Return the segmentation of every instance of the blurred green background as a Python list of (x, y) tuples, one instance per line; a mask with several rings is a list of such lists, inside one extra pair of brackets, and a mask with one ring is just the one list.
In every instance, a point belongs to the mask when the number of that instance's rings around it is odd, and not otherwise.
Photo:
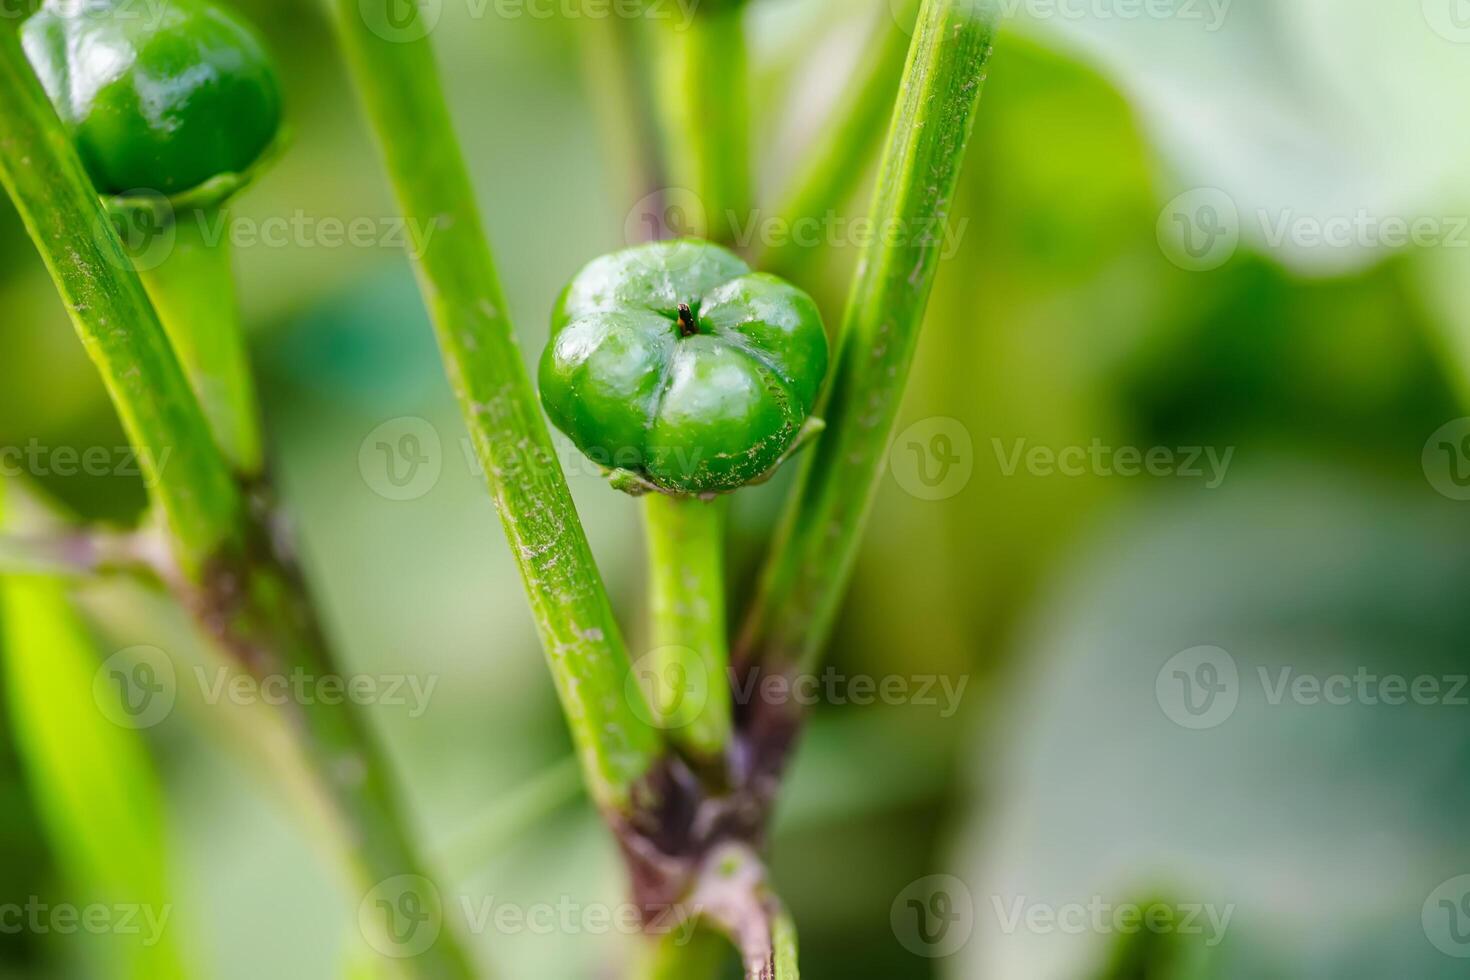
[[(1470, 10), (1459, 0), (1012, 0), (952, 220), (958, 248), (942, 267), (896, 447), (829, 661), (845, 677), (936, 679), (965, 688), (954, 714), (941, 703), (819, 704), (792, 778), (773, 845), (775, 875), (800, 924), (808, 978), (1443, 978), (1463, 976), (1470, 938), (1470, 837), (1470, 688), (1470, 604), (1470, 441), (1470, 191)], [(294, 147), (235, 207), (236, 221), (308, 228), (236, 250), (277, 475), (349, 671), (434, 681), (429, 710), (380, 703), (369, 708), (452, 896), (525, 907), (621, 902), (620, 863), (595, 814), (564, 787), (567, 740), (513, 565), (449, 394), (402, 246), (328, 244), (322, 221), (365, 219), (391, 229), (394, 209), (320, 9), (294, 0), (237, 0), (270, 40), (288, 87)], [(579, 64), (587, 21), (552, 5), (441, 0), (434, 40), (528, 362), (541, 352), (556, 291), (589, 258), (623, 244), (634, 197), (605, 146)], [(142, 733), (162, 785), (172, 935), (195, 977), (341, 977), (359, 945), (354, 897), (337, 888), (331, 856), (266, 774), (270, 761), (182, 683), (179, 709)], [(112, 410), (14, 213), (0, 202), (0, 446), (43, 449), (21, 472), (84, 516), (127, 523), (145, 501), (135, 477), (59, 475), (55, 449), (123, 446)], [(857, 51), (889, 0), (755, 0), (753, 11), (761, 204), (771, 206), (850, 76)], [(81, 901), (14, 734), (23, 710), (13, 689), (0, 699), (0, 904)], [(498, 977), (612, 977), (628, 940), (577, 930), (485, 930), (471, 940)], [(641, 642), (642, 561), (638, 507), (573, 465), (574, 492), (635, 651)], [(178, 614), (139, 590), (114, 583), (79, 591), (100, 655), (150, 645), (188, 662), (191, 639)], [(0, 978), (122, 976), (108, 940), (7, 927), (0, 916)], [(428, 431), (435, 478), (403, 500), (372, 466), (375, 432)], [(1201, 908), (1200, 929), (1134, 933), (1066, 910), (1101, 902)], [(783, 482), (739, 495), (735, 562), (748, 576), (780, 499)], [(835, 323), (858, 249), (839, 239), (808, 284)], [(1229, 711), (1192, 715), (1177, 674), (1221, 678)], [(934, 488), (915, 469), (940, 431), (957, 447), (958, 470)], [(1335, 703), (1279, 678), (1376, 677)], [(1436, 679), (1438, 695), (1388, 704), (1379, 680)], [(938, 944), (915, 933), (911, 896), (953, 920)], [(946, 908), (922, 890), (932, 875), (948, 875)], [(842, 213), (862, 214), (867, 184)], [(1130, 476), (1128, 454), (1155, 465)]]

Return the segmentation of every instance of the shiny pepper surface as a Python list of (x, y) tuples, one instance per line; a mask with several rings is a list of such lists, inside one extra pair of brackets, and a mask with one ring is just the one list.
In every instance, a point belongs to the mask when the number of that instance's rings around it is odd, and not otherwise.
[(632, 474), (648, 488), (674, 494), (722, 494), (767, 477), (793, 446), (814, 407), (828, 364), (827, 342), (819, 312), (808, 294), (773, 276), (754, 272), (733, 253), (705, 241), (685, 240), (642, 245), (599, 258), (582, 270), (567, 288), (553, 313), (552, 338), (539, 368), (542, 399), (550, 418), (591, 460), (612, 471)]
[(172, 0), (159, 4), (141, 4), (128, 0), (50, 0), (22, 26), (25, 51), (68, 130), (98, 191), (105, 195), (174, 197), (213, 184), (223, 184), (222, 193), (232, 190), (275, 141), (282, 125), (282, 100), (276, 73), (259, 39), (248, 27), (223, 9), (199, 0)]

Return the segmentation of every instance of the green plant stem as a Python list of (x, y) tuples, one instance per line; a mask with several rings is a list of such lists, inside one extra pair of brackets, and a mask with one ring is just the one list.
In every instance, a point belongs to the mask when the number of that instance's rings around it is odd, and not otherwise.
[(747, 980), (798, 980), (798, 943), (795, 922), (769, 884), (767, 870), (756, 854), (743, 844), (727, 844), (714, 851), (709, 857), (689, 902), (700, 911), (701, 923), (722, 933), (739, 951)]
[[(427, 37), (396, 44), (370, 29), (368, 13), (386, 19), (388, 1), (333, 0), (338, 30), (404, 214), (436, 229), (418, 260), (417, 269), (446, 366), (520, 570), (552, 672), (594, 798), (602, 808), (624, 813), (663, 755), (665, 744), (627, 684), (630, 671), (627, 653), (518, 348)], [(421, 34), (418, 9), (412, 6), (408, 37)]]
[(799, 942), (795, 921), (782, 906), (774, 918), (772, 936), (772, 972), (773, 980), (799, 980)]
[(732, 696), (728, 678), (729, 658), (726, 613), (724, 552), (728, 502), (724, 497), (712, 501), (653, 493), (644, 498), (652, 627), (654, 684), (661, 696), (653, 698), (653, 708), (664, 720), (670, 738), (706, 766), (721, 761), (731, 736)]
[(690, 226), (669, 229), (676, 234), (703, 237), (726, 245), (733, 241), (741, 213), (751, 205), (751, 161), (748, 54), (744, 22), (744, 4), (738, 0), (713, 0), (698, 7), (689, 23), (660, 24), (656, 37), (659, 100), (663, 122), (667, 177), (675, 188), (694, 193), (704, 213), (685, 216)]
[[(910, 38), (904, 26), (913, 22), (920, 0), (905, 0), (899, 11), (884, 5), (859, 64), (858, 75), (825, 128), (820, 141), (801, 166), (777, 213), (792, 222), (805, 218), (824, 218), (844, 205), (855, 192), (881, 139), (881, 134), (891, 114), (908, 53)], [(766, 249), (755, 261), (757, 268), (804, 285), (811, 277), (811, 265), (825, 253), (820, 245), (805, 244), (793, 235)]]
[(942, 233), (972, 128), (998, 17), (993, 0), (925, 0), (916, 28), (870, 214), (874, 228), (902, 228), (901, 236), (877, 236), (862, 256), (839, 335), (836, 367), (823, 410), (828, 430), (805, 459), (792, 500), (765, 566), (757, 599), (744, 628), (738, 658), (742, 666), (760, 663), (773, 670), (807, 670), (813, 665), (827, 641), (852, 568), (895, 425), (937, 266)]
[(85, 348), (97, 366), (171, 532), (176, 558), (186, 576), (197, 580), (213, 556), (234, 546), (241, 513), (241, 498), (164, 331), (107, 214), (20, 47), (12, 25), (0, 24), (0, 144), (0, 176), (49, 270)]
[[(165, 514), (181, 579), (171, 582), (202, 625), (255, 677), (294, 674), (323, 678), (335, 673), (302, 584), (288, 561), (275, 554), (260, 506), (250, 509), (213, 437), (162, 327), (75, 152), (22, 53), (11, 26), (0, 23), (0, 89), (7, 94), (0, 106), (0, 175), (52, 275), (86, 347), (101, 372), (131, 440), (138, 449), (155, 499)], [(368, 887), (401, 874), (420, 874), (420, 866), (395, 803), (383, 760), (353, 707), (316, 701), (286, 708), (286, 715), (322, 790), (357, 882)], [(475, 975), (448, 930), (426, 954), (402, 964), (405, 975), (422, 980), (465, 980)]]
[[(289, 702), (281, 708), (295, 746), (316, 778), (327, 825), (334, 828), (348, 866), (350, 883), (362, 899), (381, 883), (406, 876), (428, 880), (424, 863), (414, 847), (378, 744), (359, 710), (348, 701), (308, 698)], [(340, 678), (302, 581), (288, 560), (273, 555), (259, 531), (246, 560), (219, 573), (228, 579), (228, 587), (210, 589), (194, 612), (234, 660), (258, 678), (277, 677)], [(396, 962), (404, 976), (418, 980), (471, 980), (478, 974), (447, 921), (431, 948)], [(381, 929), (388, 925), (386, 916), (372, 916), (358, 921)], [(385, 931), (377, 945), (381, 949), (400, 940)]]
[(258, 406), (238, 311), (228, 229), (228, 213), (220, 208), (181, 211), (173, 221), (173, 247), (164, 261), (155, 267), (139, 270), (143, 283), (197, 396), (220, 448), (238, 473), (250, 478), (260, 474), (263, 458)]
[(662, 188), (661, 134), (655, 117), (647, 76), (640, 62), (641, 23), (621, 16), (594, 16), (593, 9), (599, 0), (584, 0), (585, 15), (578, 26), (585, 86), (599, 124), (602, 145), (607, 148), (621, 182), (624, 197), (630, 201), (640, 200)]

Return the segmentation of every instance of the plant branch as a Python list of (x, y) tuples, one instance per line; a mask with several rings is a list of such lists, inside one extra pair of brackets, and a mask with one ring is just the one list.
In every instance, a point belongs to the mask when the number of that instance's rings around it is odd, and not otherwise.
[(657, 40), (658, 85), (663, 123), (667, 176), (675, 188), (694, 194), (704, 214), (687, 216), (692, 227), (671, 229), (675, 234), (699, 236), (729, 245), (737, 227), (727, 216), (749, 207), (751, 196), (749, 76), (743, 0), (713, 0), (698, 7), (687, 24), (662, 25)]
[[(641, 22), (629, 17), (596, 15), (592, 9), (598, 0), (583, 0), (584, 12), (578, 30), (585, 87), (601, 131), (601, 141), (615, 163), (627, 200), (657, 200), (666, 182), (662, 174), (661, 134), (653, 105), (648, 78), (640, 59)], [(662, 208), (652, 202), (647, 214), (640, 216), (639, 229), (662, 220)]]
[(228, 230), (229, 213), (221, 208), (186, 209), (175, 216), (171, 226), (172, 248), (160, 264), (139, 269), (142, 281), (192, 385), (219, 446), (236, 471), (247, 477), (258, 476), (264, 463), (258, 406), (239, 317)]
[(651, 706), (662, 720), (671, 741), (686, 749), (705, 767), (722, 762), (731, 734), (732, 699), (728, 675), (729, 660), (725, 594), (724, 542), (728, 501), (724, 497), (713, 501), (654, 493), (644, 496), (653, 643), (652, 682), (658, 693)]
[(417, 262), (417, 270), (451, 380), (520, 570), (556, 685), (594, 798), (603, 809), (624, 813), (653, 774), (665, 750), (661, 736), (635, 707), (637, 693), (627, 689), (629, 666), (626, 650), (513, 334), (499, 280), (443, 94), (433, 54), (416, 5), (409, 8), (408, 40), (390, 41), (370, 27), (369, 17), (387, 24), (389, 0), (332, 0), (340, 36), (403, 212), (436, 230)]
[[(854, 194), (879, 141), (879, 136), (891, 115), (911, 40), (904, 26), (914, 20), (920, 0), (905, 0), (897, 12), (885, 4), (860, 60), (857, 78), (849, 85), (848, 94), (829, 121), (820, 142), (804, 162), (777, 212), (787, 219), (821, 218), (841, 207)], [(801, 244), (796, 237), (787, 236), (780, 245), (771, 245), (754, 263), (764, 271), (804, 284), (810, 276), (810, 266), (823, 254), (820, 247)]]
[[(350, 702), (307, 697), (284, 704), (281, 711), (298, 750), (323, 791), (328, 820), (344, 850), (352, 885), (364, 896), (383, 883), (406, 876), (427, 880), (425, 865), (414, 847), (381, 751), (362, 714)], [(282, 535), (272, 533), (266, 519), (252, 526), (249, 546), (242, 561), (218, 566), (207, 587), (192, 597), (194, 615), (231, 659), (258, 679), (276, 677), (340, 678), (304, 582), (291, 555), (282, 551)], [(397, 961), (406, 976), (419, 980), (471, 980), (478, 975), (469, 955), (447, 923), (431, 947)], [(395, 949), (401, 940), (385, 930), (376, 945)], [(263, 501), (254, 508), (257, 514), (270, 515)]]
[[(839, 335), (836, 369), (822, 410), (828, 430), (803, 462), (794, 494), (764, 569), (756, 602), (744, 627), (737, 655), (737, 672), (759, 665), (772, 673), (809, 670), (825, 646), (848, 581), (896, 422), (938, 262), (943, 231), (974, 120), (998, 18), (994, 0), (925, 0), (918, 20), (870, 214), (874, 227), (903, 229), (900, 236), (878, 236), (862, 255)], [(797, 718), (746, 718), (751, 738), (768, 743), (757, 747), (752, 779), (775, 781), (796, 728)], [(757, 795), (774, 793), (773, 785), (765, 785)]]
[[(212, 436), (167, 337), (70, 142), (23, 55), (12, 28), (0, 24), (0, 86), (7, 94), (0, 116), (0, 174), (53, 277), (84, 342), (101, 371), (131, 439), (144, 458), (154, 497), (167, 519), (177, 571), (165, 577), (202, 626), (239, 664), (258, 678), (295, 675), (324, 678), (337, 674), (313, 611), (267, 502), (237, 484)], [(286, 706), (283, 712), (328, 804), (356, 884), (368, 888), (395, 876), (419, 874), (420, 865), (399, 812), (384, 760), (354, 708), (315, 699)], [(467, 980), (475, 973), (448, 931), (427, 952), (402, 964), (407, 976), (429, 980)]]
[(794, 921), (770, 887), (766, 867), (745, 845), (729, 844), (712, 852), (692, 900), (692, 906), (704, 920), (725, 934), (740, 953), (747, 980), (798, 980), (798, 943)]
[(166, 544), (157, 536), (147, 531), (121, 532), (104, 529), (65, 528), (38, 533), (12, 533), (0, 531), (0, 574), (43, 575), (64, 578), (83, 578), (116, 572), (155, 578), (168, 572)]
[(196, 581), (215, 554), (234, 547), (241, 516), (241, 498), (165, 333), (106, 212), (21, 49), (13, 27), (0, 24), (0, 89), (6, 93), (0, 112), (0, 176), (52, 276), (84, 346), (98, 368), (171, 531), (177, 559), (186, 575)]

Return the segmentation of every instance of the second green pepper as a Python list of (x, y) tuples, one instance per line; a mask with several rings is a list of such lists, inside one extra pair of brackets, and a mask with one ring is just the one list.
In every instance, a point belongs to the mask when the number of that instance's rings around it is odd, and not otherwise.
[(593, 261), (569, 285), (554, 312), (552, 341), (540, 363), (541, 397), (552, 420), (585, 454), (607, 469), (630, 472), (659, 491), (676, 494), (725, 493), (768, 476), (794, 444), (815, 405), (828, 363), (827, 341), (819, 313), (810, 296), (776, 277), (754, 272), (733, 253), (704, 241), (685, 240), (650, 244), (620, 251)]

